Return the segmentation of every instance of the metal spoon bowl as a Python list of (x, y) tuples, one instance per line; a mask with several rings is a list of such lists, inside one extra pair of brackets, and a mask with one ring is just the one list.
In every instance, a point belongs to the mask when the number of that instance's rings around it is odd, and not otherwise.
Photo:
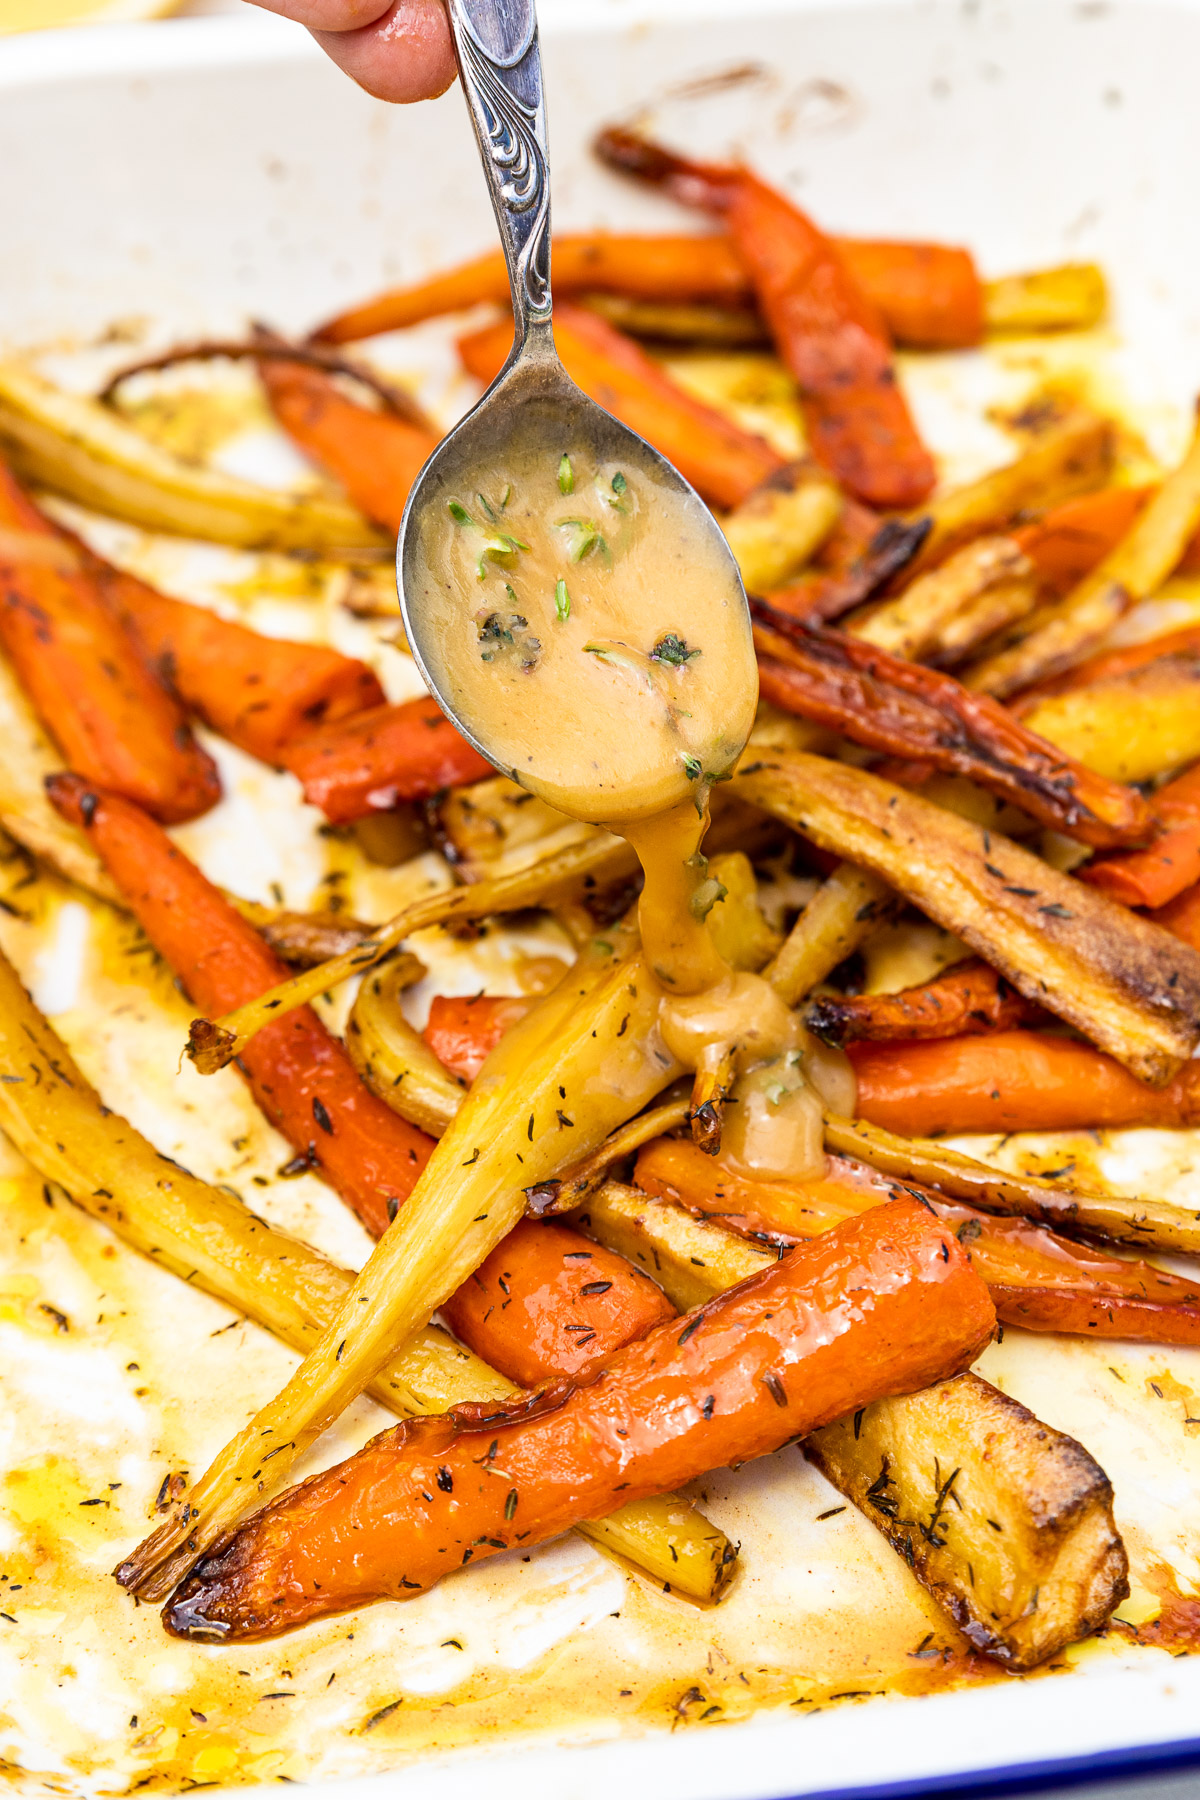
[(613, 462), (685, 497), (718, 569), (745, 599), (737, 567), (719, 525), (688, 483), (651, 445), (596, 404), (571, 381), (558, 357), (551, 328), (549, 159), (534, 0), (446, 0), (456, 54), (508, 266), (515, 323), (514, 345), (506, 364), (479, 402), (441, 442), (413, 484), (402, 519), (397, 546), (398, 595), (409, 647), (433, 695), (464, 737), (503, 773), (512, 773), (503, 744), (482, 739), (473, 723), (460, 716), (449, 693), (423, 600), (438, 573), (432, 546), (449, 501), (487, 488), (496, 468), (568, 445), (595, 466)]

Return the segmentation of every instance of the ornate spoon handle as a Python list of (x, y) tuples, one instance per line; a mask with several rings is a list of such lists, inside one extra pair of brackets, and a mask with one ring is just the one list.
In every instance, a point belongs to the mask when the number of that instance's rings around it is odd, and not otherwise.
[(549, 159), (535, 0), (446, 0), (460, 74), (489, 185), (511, 283), (518, 351), (525, 346), (532, 329), (548, 326), (551, 318)]

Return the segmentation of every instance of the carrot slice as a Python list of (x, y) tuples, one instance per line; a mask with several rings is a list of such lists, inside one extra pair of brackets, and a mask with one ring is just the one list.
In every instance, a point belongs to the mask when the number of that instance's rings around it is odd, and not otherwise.
[(563, 1226), (526, 1220), (519, 1224), (440, 1310), (447, 1325), (461, 1341), (521, 1387), (535, 1388), (556, 1375), (587, 1383), (601, 1370), (612, 1353), (677, 1315), (675, 1308), (653, 1281), (621, 1256)]
[(837, 730), (857, 742), (896, 757), (971, 778), (1024, 809), (1041, 822), (1101, 848), (1145, 841), (1154, 832), (1151, 810), (1138, 792), (1084, 767), (1019, 723), (999, 701), (969, 691), (951, 675), (912, 663), (835, 630), (783, 617), (763, 602), (751, 600), (762, 693), (775, 705)]
[(1084, 1043), (1049, 1034), (1021, 1030), (985, 1036), (878, 1044), (852, 1044), (847, 1048), (858, 1082), (858, 1112), (864, 1119), (905, 1136), (1193, 1125), (1200, 1122), (1200, 1065), (1189, 1063), (1163, 1088), (1151, 1088), (1133, 1077), (1113, 1058)]
[(1132, 527), (1155, 488), (1111, 487), (1070, 499), (1033, 522), (1013, 531), (1014, 540), (1035, 565), (1041, 583), (1062, 597), (1111, 552)]
[(493, 767), (461, 737), (431, 698), (425, 696), (403, 704), (377, 707), (309, 733), (281, 747), (277, 760), (301, 780), (306, 801), (321, 808), (332, 823), (350, 823), (376, 812), (391, 810), (404, 801), (425, 799), (445, 789), (463, 785), (494, 773)]
[(324, 724), (338, 721), (385, 702), (384, 692), (374, 672), (365, 664), (327, 647), (271, 638), (202, 607), (167, 596), (137, 578), (113, 567), (86, 551), (86, 564), (101, 594), (188, 707), (221, 736), (267, 763), (277, 763), (282, 746)]
[[(305, 1006), (262, 1030), (238, 1060), (262, 1112), (298, 1151), (296, 1173), (309, 1166), (327, 1180), (374, 1235), (381, 1234), (414, 1185), (435, 1144), (368, 1091), (340, 1041)], [(53, 776), (47, 788), (61, 816), (83, 827), (152, 943), (183, 982), (194, 1004), (216, 1014), (249, 1000), (287, 977), (289, 971), (259, 935), (146, 814), (124, 799), (94, 788), (77, 775)]]
[(163, 822), (180, 822), (206, 812), (220, 798), (220, 781), (213, 761), (195, 742), (179, 704), (152, 670), (139, 647), (105, 603), (77, 553), (0, 464), (0, 641), (33, 705), (70, 766), (134, 799)]
[[(738, 505), (752, 489), (783, 465), (783, 460), (764, 439), (748, 433), (676, 385), (633, 340), (597, 316), (564, 302), (555, 308), (555, 340), (568, 374), (591, 398), (645, 438), (669, 460), (711, 504), (729, 508)], [(502, 366), (512, 345), (512, 323), (505, 320), (459, 339), (458, 350), (465, 367), (479, 379), (490, 383)]]
[(646, 1146), (638, 1158), (636, 1181), (645, 1191), (673, 1200), (705, 1219), (719, 1213), (722, 1224), (740, 1234), (784, 1246), (807, 1240), (907, 1192), (919, 1196), (966, 1247), (978, 1272), (987, 1283), (1001, 1321), (1033, 1329), (1160, 1342), (1200, 1344), (1200, 1286), (1145, 1264), (1075, 1244), (1042, 1225), (1021, 1218), (998, 1218), (909, 1183), (899, 1184), (872, 1167), (841, 1156), (829, 1157), (827, 1175), (814, 1181), (767, 1180), (737, 1176), (687, 1141), (660, 1139)]
[(323, 470), (337, 479), (367, 518), (397, 533), (411, 485), (439, 441), (433, 433), (392, 415), (372, 410), (349, 399), (325, 372), (297, 363), (271, 359), (259, 362), (259, 374), (276, 417), (294, 443)]
[(1045, 1019), (1043, 1011), (1016, 991), (988, 963), (977, 959), (960, 964), (933, 980), (895, 993), (821, 997), (809, 1009), (806, 1022), (819, 1036), (839, 1043), (853, 1040), (890, 1041), (906, 1039), (937, 1039), (1012, 1029), (1030, 1018)]
[(1096, 655), (1057, 676), (1024, 689), (1011, 705), (1019, 717), (1030, 710), (1043, 698), (1074, 691), (1126, 676), (1168, 657), (1200, 654), (1200, 626), (1187, 626), (1136, 644)]
[(966, 1368), (993, 1333), (995, 1315), (987, 1291), (955, 1237), (916, 1200), (905, 1199), (848, 1222), (680, 1320), (672, 1319), (610, 1358), (606, 1370), (588, 1387), (561, 1389), (512, 1409), (458, 1408), (444, 1420), (412, 1421), (379, 1436), (355, 1456), (287, 1493), (250, 1519), (200, 1564), (165, 1608), (164, 1621), (175, 1635), (218, 1638), (226, 1643), (270, 1636), (308, 1620), (382, 1598), (408, 1597), (429, 1588), (446, 1573), (513, 1545), (532, 1547), (583, 1519), (605, 1516), (617, 1503), (667, 1492), (711, 1468), (755, 1458), (872, 1399), (915, 1390)]
[(840, 251), (797, 206), (744, 169), (701, 164), (672, 154), (624, 129), (601, 132), (595, 147), (603, 160), (654, 185), (664, 186), (681, 200), (719, 214), (753, 279), (760, 308), (780, 354), (799, 384), (813, 453), (860, 499), (879, 507), (916, 507), (932, 491), (936, 476), (933, 460), (922, 443), (895, 376), (888, 333), (882, 315), (862, 291)]
[(453, 1073), (468, 1081), (474, 1080), (487, 1056), (513, 1024), (527, 1012), (533, 1002), (519, 998), (505, 998), (480, 995), (461, 997), (436, 996), (432, 1002), (423, 1038), (440, 1061)]

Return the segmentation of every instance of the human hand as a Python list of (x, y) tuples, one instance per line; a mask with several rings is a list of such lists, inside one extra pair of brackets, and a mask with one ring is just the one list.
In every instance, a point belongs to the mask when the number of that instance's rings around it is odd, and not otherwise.
[(334, 62), (371, 95), (386, 101), (405, 103), (434, 97), (447, 90), (456, 72), (449, 26), (442, 0), (249, 0), (305, 26)]

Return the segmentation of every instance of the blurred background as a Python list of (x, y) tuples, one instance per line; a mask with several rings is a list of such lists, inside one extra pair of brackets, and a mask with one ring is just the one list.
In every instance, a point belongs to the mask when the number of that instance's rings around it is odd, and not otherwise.
[(243, 0), (0, 0), (0, 35), (105, 21), (127, 21), (169, 16), (181, 16), (237, 12), (243, 9)]

